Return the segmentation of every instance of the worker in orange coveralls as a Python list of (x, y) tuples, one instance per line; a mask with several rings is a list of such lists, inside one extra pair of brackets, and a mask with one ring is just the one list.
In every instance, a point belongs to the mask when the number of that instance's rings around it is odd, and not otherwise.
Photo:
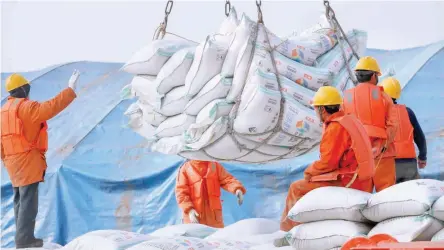
[(79, 72), (75, 70), (68, 83), (68, 87), (51, 100), (41, 103), (29, 100), (29, 94), (31, 86), (27, 80), (22, 76), (18, 74), (12, 74), (6, 80), (6, 89), (10, 95), (7, 101), (1, 108), (1, 158), (8, 173), (13, 187), (14, 197), (14, 212), (16, 228), (15, 243), (17, 249), (24, 248), (43, 247), (43, 241), (34, 237), (35, 221), (38, 211), (38, 183), (44, 181), (45, 172), (47, 167), (45, 155), (48, 148), (47, 120), (51, 119), (67, 107), (76, 97), (75, 89), (79, 74)]
[(396, 108), (391, 98), (383, 90), (382, 86), (377, 86), (378, 78), (381, 74), (379, 66), (377, 62), (374, 58), (368, 56), (360, 59), (357, 64), (355, 70), (355, 74), (359, 83), (357, 86), (344, 92), (344, 99), (342, 108), (346, 114), (354, 114), (363, 124), (371, 141), (376, 166), (375, 175), (373, 181), (377, 192), (394, 185), (396, 181), (395, 160), (396, 153), (394, 143), (398, 122)]
[(183, 211), (183, 223), (198, 223), (217, 228), (223, 228), (224, 226), (222, 211), (221, 192), (220, 187), (237, 196), (238, 204), (241, 205), (243, 201), (243, 196), (247, 191), (240, 182), (225, 170), (223, 166), (216, 162), (194, 160), (190, 160), (180, 168), (176, 182), (176, 198), (179, 206)]
[(354, 115), (345, 115), (340, 109), (342, 98), (339, 92), (336, 88), (329, 86), (325, 86), (318, 89), (313, 99), (313, 105), (317, 115), (324, 124), (324, 128), (320, 146), (320, 159), (312, 163), (304, 172), (304, 179), (293, 182), (289, 189), (285, 207), (281, 221), (281, 230), (288, 231), (300, 223), (292, 221), (286, 217), (288, 213), (297, 201), (310, 191), (320, 187), (331, 186), (344, 186), (368, 192), (372, 192), (373, 188), (372, 178), (374, 173), (374, 163), (370, 141), (362, 124)]

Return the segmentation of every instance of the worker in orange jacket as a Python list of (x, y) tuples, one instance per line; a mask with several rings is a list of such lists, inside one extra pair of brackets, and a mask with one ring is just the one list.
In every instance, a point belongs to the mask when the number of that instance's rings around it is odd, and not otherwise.
[[(387, 77), (381, 84), (385, 92), (391, 97), (396, 108), (396, 113), (399, 120), (394, 142), (396, 153), (395, 163), (396, 167), (396, 183), (400, 183), (402, 182), (420, 178), (418, 171), (418, 167), (421, 169), (426, 166), (426, 160), (427, 150), (426, 139), (420, 125), (417, 120), (415, 113), (409, 108), (404, 105), (397, 104), (397, 99), (399, 99), (401, 94), (401, 86), (398, 80), (393, 77)], [(416, 158), (415, 142), (419, 151), (418, 157)]]
[(382, 87), (377, 86), (378, 78), (381, 74), (379, 66), (377, 62), (374, 58), (368, 56), (360, 59), (357, 64), (355, 70), (355, 74), (359, 84), (355, 87), (344, 92), (343, 110), (347, 114), (354, 114), (363, 124), (370, 138), (375, 159), (376, 170), (373, 181), (377, 192), (394, 185), (396, 177), (395, 170), (395, 153), (394, 141), (398, 120), (396, 116), (396, 110), (392, 100), (384, 91)]
[(300, 223), (287, 219), (288, 213), (297, 201), (307, 193), (316, 188), (328, 186), (340, 186), (349, 187), (368, 192), (372, 192), (373, 188), (372, 178), (374, 173), (374, 163), (370, 141), (362, 124), (355, 116), (346, 114), (339, 109), (342, 102), (342, 98), (339, 92), (336, 88), (329, 86), (323, 86), (317, 91), (313, 99), (313, 105), (317, 115), (324, 124), (323, 134), (320, 145), (320, 159), (312, 163), (304, 172), (304, 179), (293, 182), (290, 187), (281, 221), (281, 230), (288, 231)]
[(27, 99), (32, 85), (22, 76), (18, 74), (12, 74), (6, 80), (6, 89), (10, 94), (7, 101), (1, 108), (1, 158), (6, 168), (12, 184), (14, 193), (14, 211), (16, 227), (15, 244), (17, 249), (22, 248), (43, 247), (43, 241), (34, 237), (35, 221), (38, 210), (38, 183), (44, 181), (44, 177), (47, 166), (45, 158), (45, 154), (48, 148), (47, 120), (51, 119), (67, 107), (76, 98), (75, 89), (79, 73), (75, 70), (68, 83), (69, 87), (64, 90), (51, 100), (41, 103)]
[(176, 182), (176, 198), (179, 206), (183, 211), (183, 223), (198, 223), (217, 228), (223, 228), (224, 226), (222, 211), (221, 192), (221, 187), (227, 191), (237, 195), (238, 204), (241, 205), (243, 201), (243, 196), (247, 191), (240, 182), (225, 170), (223, 166), (216, 162), (193, 160), (188, 161), (180, 168)]

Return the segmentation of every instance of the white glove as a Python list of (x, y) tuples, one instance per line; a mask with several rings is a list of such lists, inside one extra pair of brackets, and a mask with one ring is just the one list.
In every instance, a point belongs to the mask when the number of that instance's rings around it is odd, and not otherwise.
[(243, 194), (241, 190), (239, 189), (238, 189), (235, 194), (237, 198), (239, 206), (242, 205), (243, 201)]
[(191, 209), (188, 214), (189, 218), (192, 224), (193, 223), (199, 223), (198, 216), (199, 218), (199, 214), (193, 209)]
[(68, 85), (71, 89), (75, 91), (76, 89), (76, 87), (79, 75), (80, 75), (80, 72), (78, 70), (74, 70), (74, 71), (70, 79), (69, 80)]

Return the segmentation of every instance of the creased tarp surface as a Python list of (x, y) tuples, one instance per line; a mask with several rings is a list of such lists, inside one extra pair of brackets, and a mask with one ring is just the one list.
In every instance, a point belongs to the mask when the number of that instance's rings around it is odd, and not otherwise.
[[(84, 73), (80, 79), (80, 89), (79, 96), (69, 108), (49, 122), (50, 130), (50, 149), (47, 156), (49, 167), (45, 182), (40, 185), (39, 213), (37, 219), (36, 236), (46, 240), (64, 244), (89, 231), (101, 229), (119, 229), (148, 233), (167, 224), (181, 223), (181, 213), (176, 205), (174, 187), (177, 170), (183, 162), (182, 158), (175, 156), (167, 156), (148, 151), (142, 138), (126, 127), (127, 119), (123, 113), (132, 101), (120, 101), (119, 90), (131, 81), (131, 75), (118, 71), (122, 64), (79, 62), (56, 67), (32, 82), (32, 98), (40, 101), (50, 98), (65, 87), (73, 69), (78, 69)], [(224, 163), (225, 167), (234, 175), (244, 183), (248, 190), (243, 205), (239, 208), (233, 195), (223, 192), (224, 219), (227, 225), (244, 218), (259, 217), (279, 219), (285, 200), (286, 193), (291, 182), (301, 178), (305, 166), (318, 157), (317, 148), (310, 153), (297, 158), (264, 165), (247, 165)], [(418, 72), (405, 87), (400, 102), (406, 104), (414, 110), (428, 139), (428, 167), (421, 173), (426, 177), (444, 179), (444, 113), (441, 109), (444, 105), (444, 51), (442, 50), (427, 61), (422, 68), (410, 69)], [(2, 165), (1, 210), (2, 235), (0, 247), (13, 247), (15, 228), (13, 214), (12, 189), (6, 171)], [(368, 54), (378, 58), (383, 69), (394, 65), (397, 72), (407, 69), (416, 56), (426, 51), (428, 46), (406, 50), (394, 51), (368, 50)], [(3, 90), (2, 101), (7, 96)], [(2, 74), (2, 80), (6, 78), (8, 74)], [(33, 71), (34, 76), (40, 75)]]

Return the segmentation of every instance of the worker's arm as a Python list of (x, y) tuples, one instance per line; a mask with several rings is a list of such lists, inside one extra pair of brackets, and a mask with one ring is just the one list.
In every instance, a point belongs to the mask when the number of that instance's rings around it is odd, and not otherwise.
[(244, 195), (246, 192), (246, 190), (242, 183), (230, 174), (223, 166), (218, 163), (216, 163), (218, 174), (220, 184), (222, 188), (231, 193), (235, 194), (237, 190), (241, 190)]
[(387, 140), (387, 144), (385, 145), (390, 145), (394, 140), (396, 135), (398, 123), (397, 113), (396, 111), (396, 107), (392, 100), (387, 94), (383, 92), (383, 98), (385, 99), (386, 107), (386, 126)]
[(72, 88), (67, 88), (61, 92), (56, 96), (52, 99), (45, 102), (40, 103), (35, 101), (29, 102), (25, 102), (22, 106), (20, 110), (20, 116), (25, 117), (34, 123), (39, 123), (44, 122), (52, 118), (58, 114), (62, 111), (76, 98), (76, 94)]
[(411, 109), (407, 107), (407, 111), (409, 116), (409, 119), (413, 127), (414, 131), (414, 141), (417, 146), (419, 150), (419, 154), (418, 156), (419, 160), (426, 161), (427, 159), (427, 149), (426, 140), (425, 136), (417, 119), (415, 114)]
[(328, 125), (323, 134), (320, 144), (320, 159), (314, 162), (305, 170), (304, 174), (309, 176), (316, 176), (327, 173), (331, 172), (338, 169), (340, 161), (346, 151), (350, 148), (351, 144), (351, 138), (347, 132), (338, 122), (333, 122)]
[(190, 189), (188, 181), (188, 179), (185, 172), (184, 167), (180, 167), (178, 175), (176, 181), (176, 186), (175, 191), (176, 195), (176, 199), (180, 208), (187, 214), (192, 208), (193, 210), (193, 205), (190, 194)]

